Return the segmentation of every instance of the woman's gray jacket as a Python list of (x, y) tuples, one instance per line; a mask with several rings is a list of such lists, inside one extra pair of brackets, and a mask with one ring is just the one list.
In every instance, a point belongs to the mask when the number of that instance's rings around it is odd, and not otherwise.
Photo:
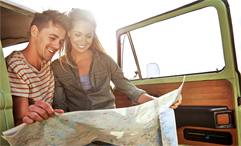
[[(112, 81), (118, 90), (125, 93), (129, 98), (133, 104), (138, 104), (137, 101), (140, 95), (146, 92), (140, 89), (133, 85), (130, 81), (124, 77), (123, 73), (119, 66), (116, 63), (110, 56), (101, 54), (93, 51), (92, 63), (90, 68), (90, 72), (89, 72), (91, 83), (93, 87), (92, 89), (86, 92), (83, 90), (78, 71), (78, 68), (74, 68), (69, 65), (65, 63), (61, 63), (63, 64), (64, 70), (61, 66), (59, 59), (55, 60), (51, 65), (54, 74), (55, 80), (55, 90), (54, 97), (52, 105), (54, 109), (63, 109), (65, 112), (70, 111), (86, 110), (107, 109), (112, 109), (116, 107), (115, 102), (115, 98), (111, 90), (110, 81)], [(68, 53), (68, 57), (72, 64), (76, 65), (70, 56), (70, 53)]]

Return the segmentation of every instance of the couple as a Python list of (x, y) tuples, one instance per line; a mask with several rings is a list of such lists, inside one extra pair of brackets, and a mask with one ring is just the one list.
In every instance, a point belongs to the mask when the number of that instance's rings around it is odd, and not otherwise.
[[(31, 37), (28, 45), (23, 51), (15, 51), (6, 58), (13, 101), (13, 110), (15, 125), (23, 123), (32, 123), (36, 121), (41, 121), (50, 117), (54, 117), (54, 112), (61, 113), (71, 111), (84, 110), (111, 109), (115, 108), (115, 99), (110, 87), (110, 81), (112, 81), (118, 89), (126, 94), (131, 100), (133, 104), (141, 104), (156, 98), (149, 95), (144, 91), (139, 89), (123, 76), (123, 72), (110, 56), (108, 56), (101, 44), (96, 34), (96, 23), (94, 17), (90, 11), (79, 9), (74, 9), (67, 15), (54, 10), (48, 10), (41, 13), (36, 13), (31, 25), (30, 31)], [(58, 51), (60, 51), (59, 58), (50, 64), (51, 57)], [(182, 102), (180, 97), (180, 101), (170, 107), (175, 108)]]

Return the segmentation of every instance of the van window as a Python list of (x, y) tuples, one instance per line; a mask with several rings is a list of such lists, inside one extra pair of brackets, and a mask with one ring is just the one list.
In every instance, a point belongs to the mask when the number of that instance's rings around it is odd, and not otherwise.
[(137, 68), (134, 57), (132, 51), (129, 40), (127, 36), (128, 35), (122, 35), (121, 38), (122, 54), (121, 56), (125, 57), (120, 60), (124, 61), (121, 63), (124, 64), (122, 68), (123, 72), (124, 72), (124, 76), (129, 79), (138, 79), (139, 77), (137, 73)]
[[(9, 55), (14, 51), (20, 51), (26, 48), (28, 44), (28, 42), (23, 42), (25, 43), (22, 43), (6, 47), (3, 48), (3, 53), (5, 59), (8, 55)], [(52, 56), (52, 61), (60, 57), (59, 56), (58, 52), (57, 51), (53, 57)]]
[[(159, 69), (159, 77), (207, 72), (214, 71), (219, 71), (223, 69), (225, 65), (222, 44), (221, 35), (217, 11), (214, 7), (207, 7), (202, 9), (194, 11), (169, 19), (162, 21), (131, 31), (130, 33), (137, 56), (142, 76), (142, 78), (149, 78), (147, 72), (148, 68), (148, 64), (156, 64)], [(124, 50), (123, 57), (123, 69), (125, 76), (131, 79), (137, 70), (133, 57), (130, 45), (127, 37), (122, 37), (125, 41), (125, 45), (122, 45), (122, 50)]]
[(22, 50), (27, 47), (28, 43), (29, 42), (24, 42), (26, 43), (22, 43), (10, 46), (6, 47), (5, 47), (2, 49), (3, 51), (4, 58), (11, 54), (13, 51), (18, 51)]

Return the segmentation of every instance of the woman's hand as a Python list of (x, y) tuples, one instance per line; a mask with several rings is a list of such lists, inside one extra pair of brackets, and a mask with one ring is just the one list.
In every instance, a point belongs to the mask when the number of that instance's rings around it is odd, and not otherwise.
[(175, 109), (181, 104), (182, 98), (182, 94), (181, 96), (180, 94), (179, 99), (177, 102), (170, 106), (170, 108)]

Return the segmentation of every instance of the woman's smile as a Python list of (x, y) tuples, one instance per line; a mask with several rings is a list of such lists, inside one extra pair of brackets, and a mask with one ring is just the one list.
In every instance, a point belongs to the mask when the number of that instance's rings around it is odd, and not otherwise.
[(83, 49), (87, 46), (84, 45), (76, 45), (80, 48)]

